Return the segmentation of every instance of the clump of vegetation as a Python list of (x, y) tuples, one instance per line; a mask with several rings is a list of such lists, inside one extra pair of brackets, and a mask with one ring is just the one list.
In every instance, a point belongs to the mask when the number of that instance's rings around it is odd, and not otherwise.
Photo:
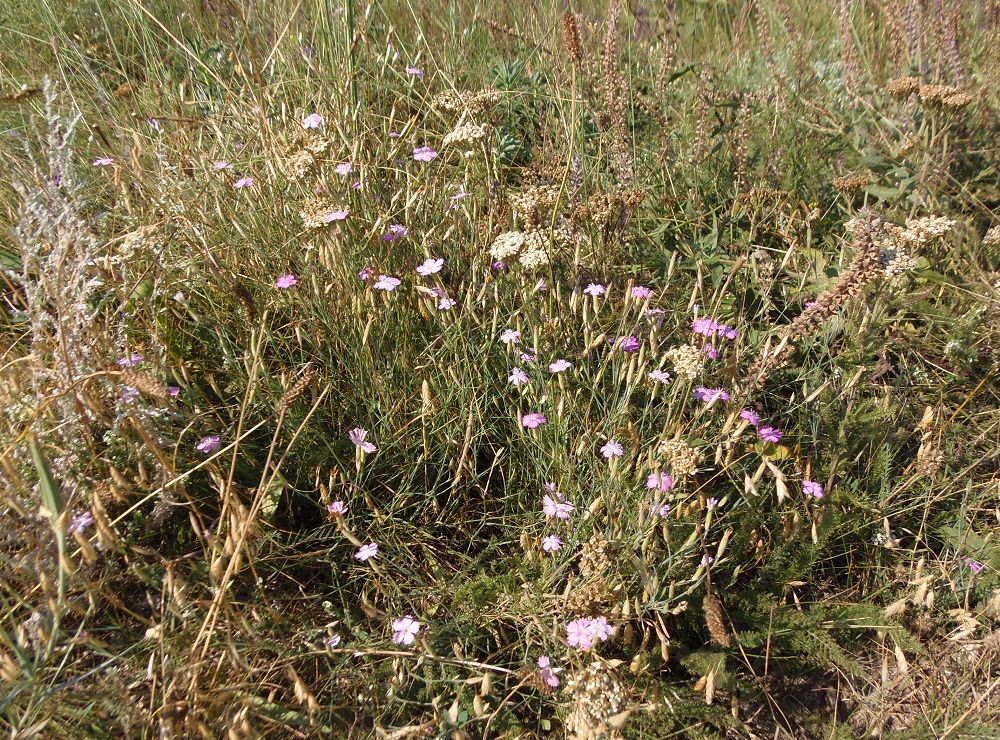
[(1000, 409), (1000, 268), (997, 13), (969, 3), (586, 3), (560, 7), (378, 2), (114, 3), (14, 3), (2, 36), (3, 203), (0, 446), (3, 610), (0, 619), (1, 719), (14, 736), (154, 736), (593, 737), (996, 733), (1000, 550), (995, 546)]

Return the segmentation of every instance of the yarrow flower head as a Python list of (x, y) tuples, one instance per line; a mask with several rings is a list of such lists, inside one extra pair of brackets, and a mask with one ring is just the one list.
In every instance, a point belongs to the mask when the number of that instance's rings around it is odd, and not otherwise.
[(511, 372), (508, 378), (508, 382), (516, 387), (528, 382), (529, 376), (521, 369), (516, 367), (511, 370)]
[(563, 543), (561, 538), (555, 535), (548, 535), (542, 539), (542, 549), (546, 552), (552, 553), (561, 549)]
[(605, 285), (595, 283), (591, 283), (582, 291), (586, 294), (595, 297), (604, 295), (607, 291)]
[(547, 419), (543, 414), (534, 412), (523, 415), (521, 422), (523, 427), (529, 429), (534, 429), (546, 423)]
[(591, 649), (595, 643), (605, 641), (610, 637), (612, 630), (605, 617), (592, 618), (588, 617), (581, 617), (566, 624), (567, 641), (571, 647), (575, 647), (582, 651)]
[(764, 425), (757, 430), (761, 440), (765, 442), (775, 443), (779, 442), (783, 435), (782, 431), (772, 426)]
[(294, 274), (290, 273), (278, 277), (275, 282), (275, 287), (279, 289), (287, 289), (295, 286), (298, 282), (297, 278)]
[(396, 620), (392, 623), (393, 632), (392, 641), (397, 644), (410, 645), (414, 642), (417, 634), (421, 627), (420, 623), (409, 614), (404, 617)]
[(319, 113), (314, 112), (304, 117), (302, 121), (302, 127), (307, 130), (312, 129), (317, 129), (323, 125), (324, 119)]
[(359, 427), (351, 430), (348, 435), (349, 438), (352, 443), (366, 453), (371, 453), (376, 451), (377, 447), (370, 442), (366, 441), (368, 433), (368, 430)]
[(440, 272), (443, 266), (444, 261), (443, 258), (428, 258), (427, 260), (416, 268), (417, 273), (424, 277)]
[(387, 233), (383, 235), (383, 241), (392, 242), (405, 237), (408, 232), (407, 228), (403, 225), (399, 224), (390, 224)]
[(356, 552), (354, 556), (355, 559), (364, 562), (378, 554), (378, 545), (375, 543), (370, 543), (360, 547)]
[(707, 403), (711, 403), (718, 399), (724, 401), (730, 400), (730, 394), (721, 388), (713, 388), (699, 387), (694, 390), (694, 394), (697, 399)]
[(347, 511), (347, 506), (345, 502), (341, 500), (336, 500), (328, 504), (328, 512), (334, 516), (343, 516)]
[(607, 459), (618, 458), (623, 455), (623, 448), (621, 444), (613, 440), (609, 440), (606, 444), (601, 447), (601, 454)]
[(572, 363), (564, 359), (559, 359), (549, 365), (550, 372), (555, 373), (559, 373), (564, 371), (571, 367)]
[(438, 156), (436, 151), (427, 146), (422, 146), (413, 149), (413, 159), (422, 162), (430, 162)]
[(817, 482), (810, 480), (802, 480), (802, 490), (804, 495), (812, 497), (816, 499), (822, 499), (825, 493), (823, 485)]
[(221, 445), (221, 441), (219, 435), (207, 435), (200, 440), (196, 445), (196, 449), (206, 454), (210, 454), (219, 449)]
[(382, 274), (373, 286), (374, 289), (388, 292), (392, 291), (401, 284), (400, 279), (390, 276)]

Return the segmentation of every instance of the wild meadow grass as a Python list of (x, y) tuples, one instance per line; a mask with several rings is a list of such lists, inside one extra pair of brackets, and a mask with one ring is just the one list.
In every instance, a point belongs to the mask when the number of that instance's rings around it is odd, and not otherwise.
[(1000, 190), (998, 184), (1000, 5), (969, 0), (510, 3), (295, 0), (13, 0), (0, 11), (0, 123), (2, 240), (0, 719), (12, 737), (985, 737), (1000, 734), (1000, 548), (997, 543), (1000, 441)]

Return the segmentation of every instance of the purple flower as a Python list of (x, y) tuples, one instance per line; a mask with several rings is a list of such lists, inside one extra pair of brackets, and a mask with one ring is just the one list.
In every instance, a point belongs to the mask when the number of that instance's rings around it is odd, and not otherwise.
[(323, 646), (330, 649), (335, 648), (341, 643), (341, 635), (329, 635), (325, 637), (322, 642)]
[(97, 167), (105, 167), (113, 165), (114, 162), (112, 158), (108, 157), (100, 157), (93, 160), (92, 166)]
[(347, 511), (347, 506), (345, 502), (341, 500), (335, 500), (328, 505), (328, 510), (331, 515), (338, 516), (343, 516)]
[(422, 78), (424, 77), (424, 73), (422, 69), (414, 66), (407, 66), (406, 69), (406, 74), (417, 77)]
[(718, 505), (719, 501), (716, 497), (711, 497), (706, 500), (706, 507), (710, 510), (714, 510)]
[(247, 176), (237, 180), (234, 184), (234, 188), (239, 189), (244, 189), (249, 187), (254, 184), (254, 180), (251, 176)]
[(196, 445), (196, 449), (206, 454), (210, 454), (219, 449), (221, 445), (221, 441), (219, 435), (209, 435), (202, 438)]
[(563, 543), (560, 537), (553, 535), (548, 535), (542, 539), (542, 547), (544, 551), (550, 553), (555, 552), (561, 549)]
[(422, 146), (413, 149), (413, 159), (422, 162), (430, 162), (437, 157), (437, 152), (427, 146)]
[(388, 292), (392, 291), (402, 283), (398, 278), (381, 274), (378, 280), (373, 284), (374, 289)]
[(739, 418), (745, 420), (754, 427), (758, 427), (760, 423), (759, 415), (753, 410), (745, 407), (739, 414)]
[(80, 511), (73, 516), (67, 529), (68, 534), (72, 534), (76, 532), (83, 532), (95, 522), (93, 514), (89, 511)]
[(731, 327), (720, 323), (716, 320), (711, 318), (705, 317), (692, 321), (692, 330), (696, 333), (708, 337), (718, 335), (730, 340), (735, 340), (739, 333)]
[(366, 282), (372, 275), (372, 269), (370, 266), (366, 266), (358, 272), (359, 281)]
[(581, 650), (588, 650), (598, 641), (605, 641), (610, 637), (612, 630), (605, 617), (599, 617), (592, 619), (588, 617), (582, 617), (568, 623), (566, 627), (568, 644), (572, 647), (576, 647)]
[(637, 351), (640, 347), (640, 343), (637, 337), (633, 336), (628, 336), (619, 339), (619, 345), (623, 351), (629, 353)]
[(337, 164), (334, 169), (338, 175), (345, 176), (352, 172), (353, 168), (352, 163), (348, 161)]
[(428, 276), (437, 273), (442, 269), (444, 260), (441, 258), (429, 258), (416, 268), (416, 271), (422, 276)]
[(505, 344), (515, 344), (519, 342), (521, 337), (520, 331), (508, 328), (503, 331), (500, 336), (500, 341)]
[(783, 435), (783, 433), (779, 429), (766, 425), (759, 428), (758, 432), (761, 440), (766, 442), (775, 443), (779, 442)]
[(974, 574), (978, 574), (982, 572), (985, 566), (980, 562), (968, 557), (963, 558), (963, 562)]
[(287, 289), (295, 286), (298, 282), (297, 277), (293, 274), (289, 273), (278, 277), (275, 282), (275, 287), (279, 289)]
[(169, 397), (178, 397), (181, 391), (180, 387), (171, 385), (172, 386), (167, 386), (167, 392)]
[(547, 419), (543, 414), (534, 412), (523, 415), (521, 422), (523, 427), (529, 429), (534, 429), (546, 423)]
[(664, 519), (668, 517), (671, 510), (670, 505), (657, 502), (651, 505), (650, 510), (653, 515)]
[(724, 390), (720, 388), (713, 388), (699, 387), (693, 392), (696, 398), (706, 403), (711, 403), (718, 399), (725, 401), (730, 400), (730, 395)]
[(144, 358), (142, 354), (137, 352), (134, 352), (129, 355), (123, 356), (117, 360), (117, 364), (121, 367), (129, 368), (134, 367), (142, 362)]
[(719, 353), (717, 349), (714, 344), (710, 343), (706, 343), (702, 349), (703, 353), (707, 355), (712, 360), (718, 359)]
[(809, 480), (802, 480), (802, 490), (804, 495), (812, 497), (816, 499), (822, 499), (824, 496), (824, 489), (823, 485), (817, 482)]
[(322, 221), (328, 224), (336, 221), (340, 221), (344, 220), (348, 217), (350, 212), (348, 208), (346, 208), (339, 210), (334, 210), (329, 212), (322, 217)]
[(609, 440), (605, 445), (601, 447), (601, 453), (606, 459), (619, 458), (623, 455), (623, 448), (621, 444), (613, 440)]
[(365, 429), (359, 427), (351, 430), (348, 435), (351, 442), (365, 453), (371, 453), (376, 451), (377, 447), (370, 442), (366, 441), (367, 436), (369, 432)]
[(534, 354), (527, 352), (520, 352), (519, 356), (521, 360), (527, 363), (534, 364), (536, 358)]
[(437, 306), (439, 310), (448, 310), (454, 307), (457, 303), (453, 299), (446, 297), (442, 297), (439, 301)]
[(524, 371), (517, 367), (514, 367), (507, 379), (510, 384), (516, 387), (528, 382), (529, 376)]
[(666, 312), (664, 308), (654, 307), (650, 308), (646, 311), (646, 316), (651, 317), (664, 315)]
[(314, 112), (304, 117), (302, 121), (302, 127), (307, 130), (312, 129), (317, 129), (323, 125), (324, 119), (319, 113)]
[(644, 286), (640, 285), (636, 285), (631, 288), (631, 293), (632, 297), (641, 300), (648, 298), (651, 294), (651, 290)]
[(382, 236), (383, 241), (391, 242), (396, 241), (406, 236), (407, 232), (407, 228), (403, 225), (399, 224), (390, 224), (387, 233)]
[(647, 489), (658, 490), (665, 492), (669, 491), (673, 486), (674, 482), (671, 475), (660, 472), (653, 472), (648, 475), (646, 479), (646, 485)]
[(354, 556), (355, 559), (364, 562), (378, 554), (378, 545), (375, 543), (370, 543), (360, 547), (356, 552)]
[(549, 365), (549, 369), (551, 373), (559, 373), (564, 371), (571, 367), (572, 363), (564, 359), (559, 359)]
[(562, 520), (568, 520), (575, 507), (572, 503), (568, 501), (560, 494), (556, 493), (556, 500), (547, 494), (543, 496), (543, 512), (547, 518), (555, 517)]
[(409, 614), (402, 618), (395, 620), (392, 625), (393, 632), (392, 641), (397, 644), (409, 645), (413, 644), (415, 638), (421, 627), (420, 623)]
[(547, 281), (544, 279), (539, 279), (536, 284), (534, 288), (535, 292), (547, 292), (549, 288)]
[(449, 200), (453, 203), (452, 208), (457, 208), (458, 206), (457, 201), (466, 198), (472, 194), (464, 190), (464, 186), (459, 186), (459, 190), (455, 195), (449, 196)]
[(134, 402), (141, 394), (137, 388), (130, 386), (125, 386), (120, 389), (119, 397), (120, 401), (127, 404)]
[(670, 380), (670, 374), (664, 371), (660, 370), (654, 370), (649, 373), (648, 376), (651, 380), (658, 382), (662, 384), (668, 384)]
[(560, 683), (558, 678), (555, 674), (561, 670), (552, 666), (548, 656), (543, 655), (538, 658), (538, 662), (540, 676), (544, 683), (553, 688), (557, 687)]
[(506, 269), (506, 263), (501, 260), (495, 260), (491, 265), (492, 269), (499, 271)]
[(388, 134), (389, 138), (400, 138), (402, 137), (402, 133), (397, 131), (390, 131)]
[(606, 288), (603, 284), (591, 283), (582, 291), (586, 294), (595, 297), (604, 295), (606, 292)]
[(714, 557), (706, 554), (702, 556), (701, 562), (702, 567), (706, 567), (714, 562)]

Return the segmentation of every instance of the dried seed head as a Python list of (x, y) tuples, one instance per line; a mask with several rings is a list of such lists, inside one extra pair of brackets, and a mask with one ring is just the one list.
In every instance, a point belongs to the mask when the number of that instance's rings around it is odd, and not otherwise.
[(597, 738), (621, 738), (621, 734), (618, 719), (625, 708), (627, 696), (625, 687), (614, 669), (607, 662), (595, 661), (585, 668), (576, 672), (568, 679), (565, 691), (573, 699), (566, 724), (570, 737), (582, 740), (597, 740)]
[(582, 52), (576, 20), (572, 13), (567, 10), (562, 17), (562, 25), (564, 49), (572, 64), (580, 64), (582, 61)]
[(724, 647), (731, 647), (732, 643), (731, 637), (726, 626), (721, 602), (714, 594), (710, 593), (705, 596), (703, 603), (703, 609), (707, 627), (712, 640), (716, 643)]

